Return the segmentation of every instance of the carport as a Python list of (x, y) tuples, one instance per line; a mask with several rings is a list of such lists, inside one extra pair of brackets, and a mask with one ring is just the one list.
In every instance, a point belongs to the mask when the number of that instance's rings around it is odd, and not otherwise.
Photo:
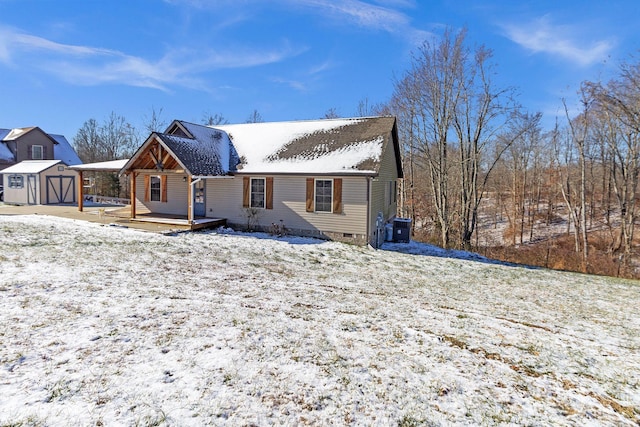
[(78, 183), (78, 191), (79, 195), (78, 202), (78, 210), (82, 212), (84, 208), (83, 186), (84, 178), (84, 172), (104, 172), (119, 173), (129, 159), (123, 159), (121, 160), (117, 160), (93, 163), (84, 164), (72, 166), (69, 168), (78, 172), (79, 176)]

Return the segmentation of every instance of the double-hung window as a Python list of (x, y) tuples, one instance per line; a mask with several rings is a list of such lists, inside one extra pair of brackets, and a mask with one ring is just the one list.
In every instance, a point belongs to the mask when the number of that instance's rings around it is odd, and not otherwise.
[(315, 179), (315, 212), (332, 212), (333, 194), (333, 180), (329, 179)]
[(44, 158), (43, 153), (43, 146), (41, 145), (32, 145), (31, 148), (31, 156), (32, 160), (41, 160)]
[(253, 208), (265, 208), (265, 197), (266, 193), (265, 178), (251, 178), (251, 184), (250, 207)]
[(161, 180), (160, 176), (151, 176), (150, 179), (150, 200), (153, 201), (161, 201)]

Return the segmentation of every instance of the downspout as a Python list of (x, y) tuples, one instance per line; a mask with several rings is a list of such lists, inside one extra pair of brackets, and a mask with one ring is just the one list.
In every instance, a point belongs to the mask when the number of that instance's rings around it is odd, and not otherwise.
[(368, 246), (371, 244), (371, 224), (370, 220), (371, 216), (371, 182), (373, 178), (369, 176), (370, 177), (366, 177), (367, 189), (366, 188), (367, 200), (367, 207), (366, 222), (367, 226), (366, 230), (367, 234), (366, 237)]
[(194, 220), (195, 216), (195, 204), (193, 198), (194, 200), (195, 194), (195, 186), (198, 182), (202, 181), (202, 178), (198, 178), (196, 179), (191, 181), (190, 184), (191, 188), (190, 195), (191, 200), (189, 201), (190, 213), (190, 224), (192, 224)]

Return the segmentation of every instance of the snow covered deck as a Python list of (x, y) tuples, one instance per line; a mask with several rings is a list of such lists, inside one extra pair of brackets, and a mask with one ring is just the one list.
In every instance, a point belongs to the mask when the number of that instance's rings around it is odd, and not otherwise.
[(226, 225), (226, 219), (220, 218), (214, 218), (198, 217), (191, 221), (188, 220), (186, 216), (166, 215), (155, 213), (151, 214), (139, 214), (134, 218), (130, 218), (130, 221), (135, 222), (145, 222), (174, 225), (184, 227), (193, 230), (218, 227)]

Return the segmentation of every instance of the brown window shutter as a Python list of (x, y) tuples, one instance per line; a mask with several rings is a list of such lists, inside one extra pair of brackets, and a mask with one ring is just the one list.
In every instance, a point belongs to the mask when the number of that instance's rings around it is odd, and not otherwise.
[(167, 175), (162, 175), (160, 176), (161, 182), (161, 202), (167, 202)]
[(250, 205), (250, 177), (245, 176), (244, 178), (243, 176), (243, 208), (248, 208)]
[(144, 200), (145, 202), (149, 202), (150, 200), (150, 176), (148, 175), (144, 175)]
[(333, 213), (340, 214), (342, 213), (342, 179), (338, 178), (333, 180)]
[(42, 158), (44, 159), (48, 159), (47, 156), (47, 146), (43, 146), (42, 151)]
[(273, 177), (266, 177), (266, 209), (273, 209)]
[(314, 179), (312, 178), (307, 178), (306, 183), (306, 211), (309, 212), (313, 212), (314, 210)]

